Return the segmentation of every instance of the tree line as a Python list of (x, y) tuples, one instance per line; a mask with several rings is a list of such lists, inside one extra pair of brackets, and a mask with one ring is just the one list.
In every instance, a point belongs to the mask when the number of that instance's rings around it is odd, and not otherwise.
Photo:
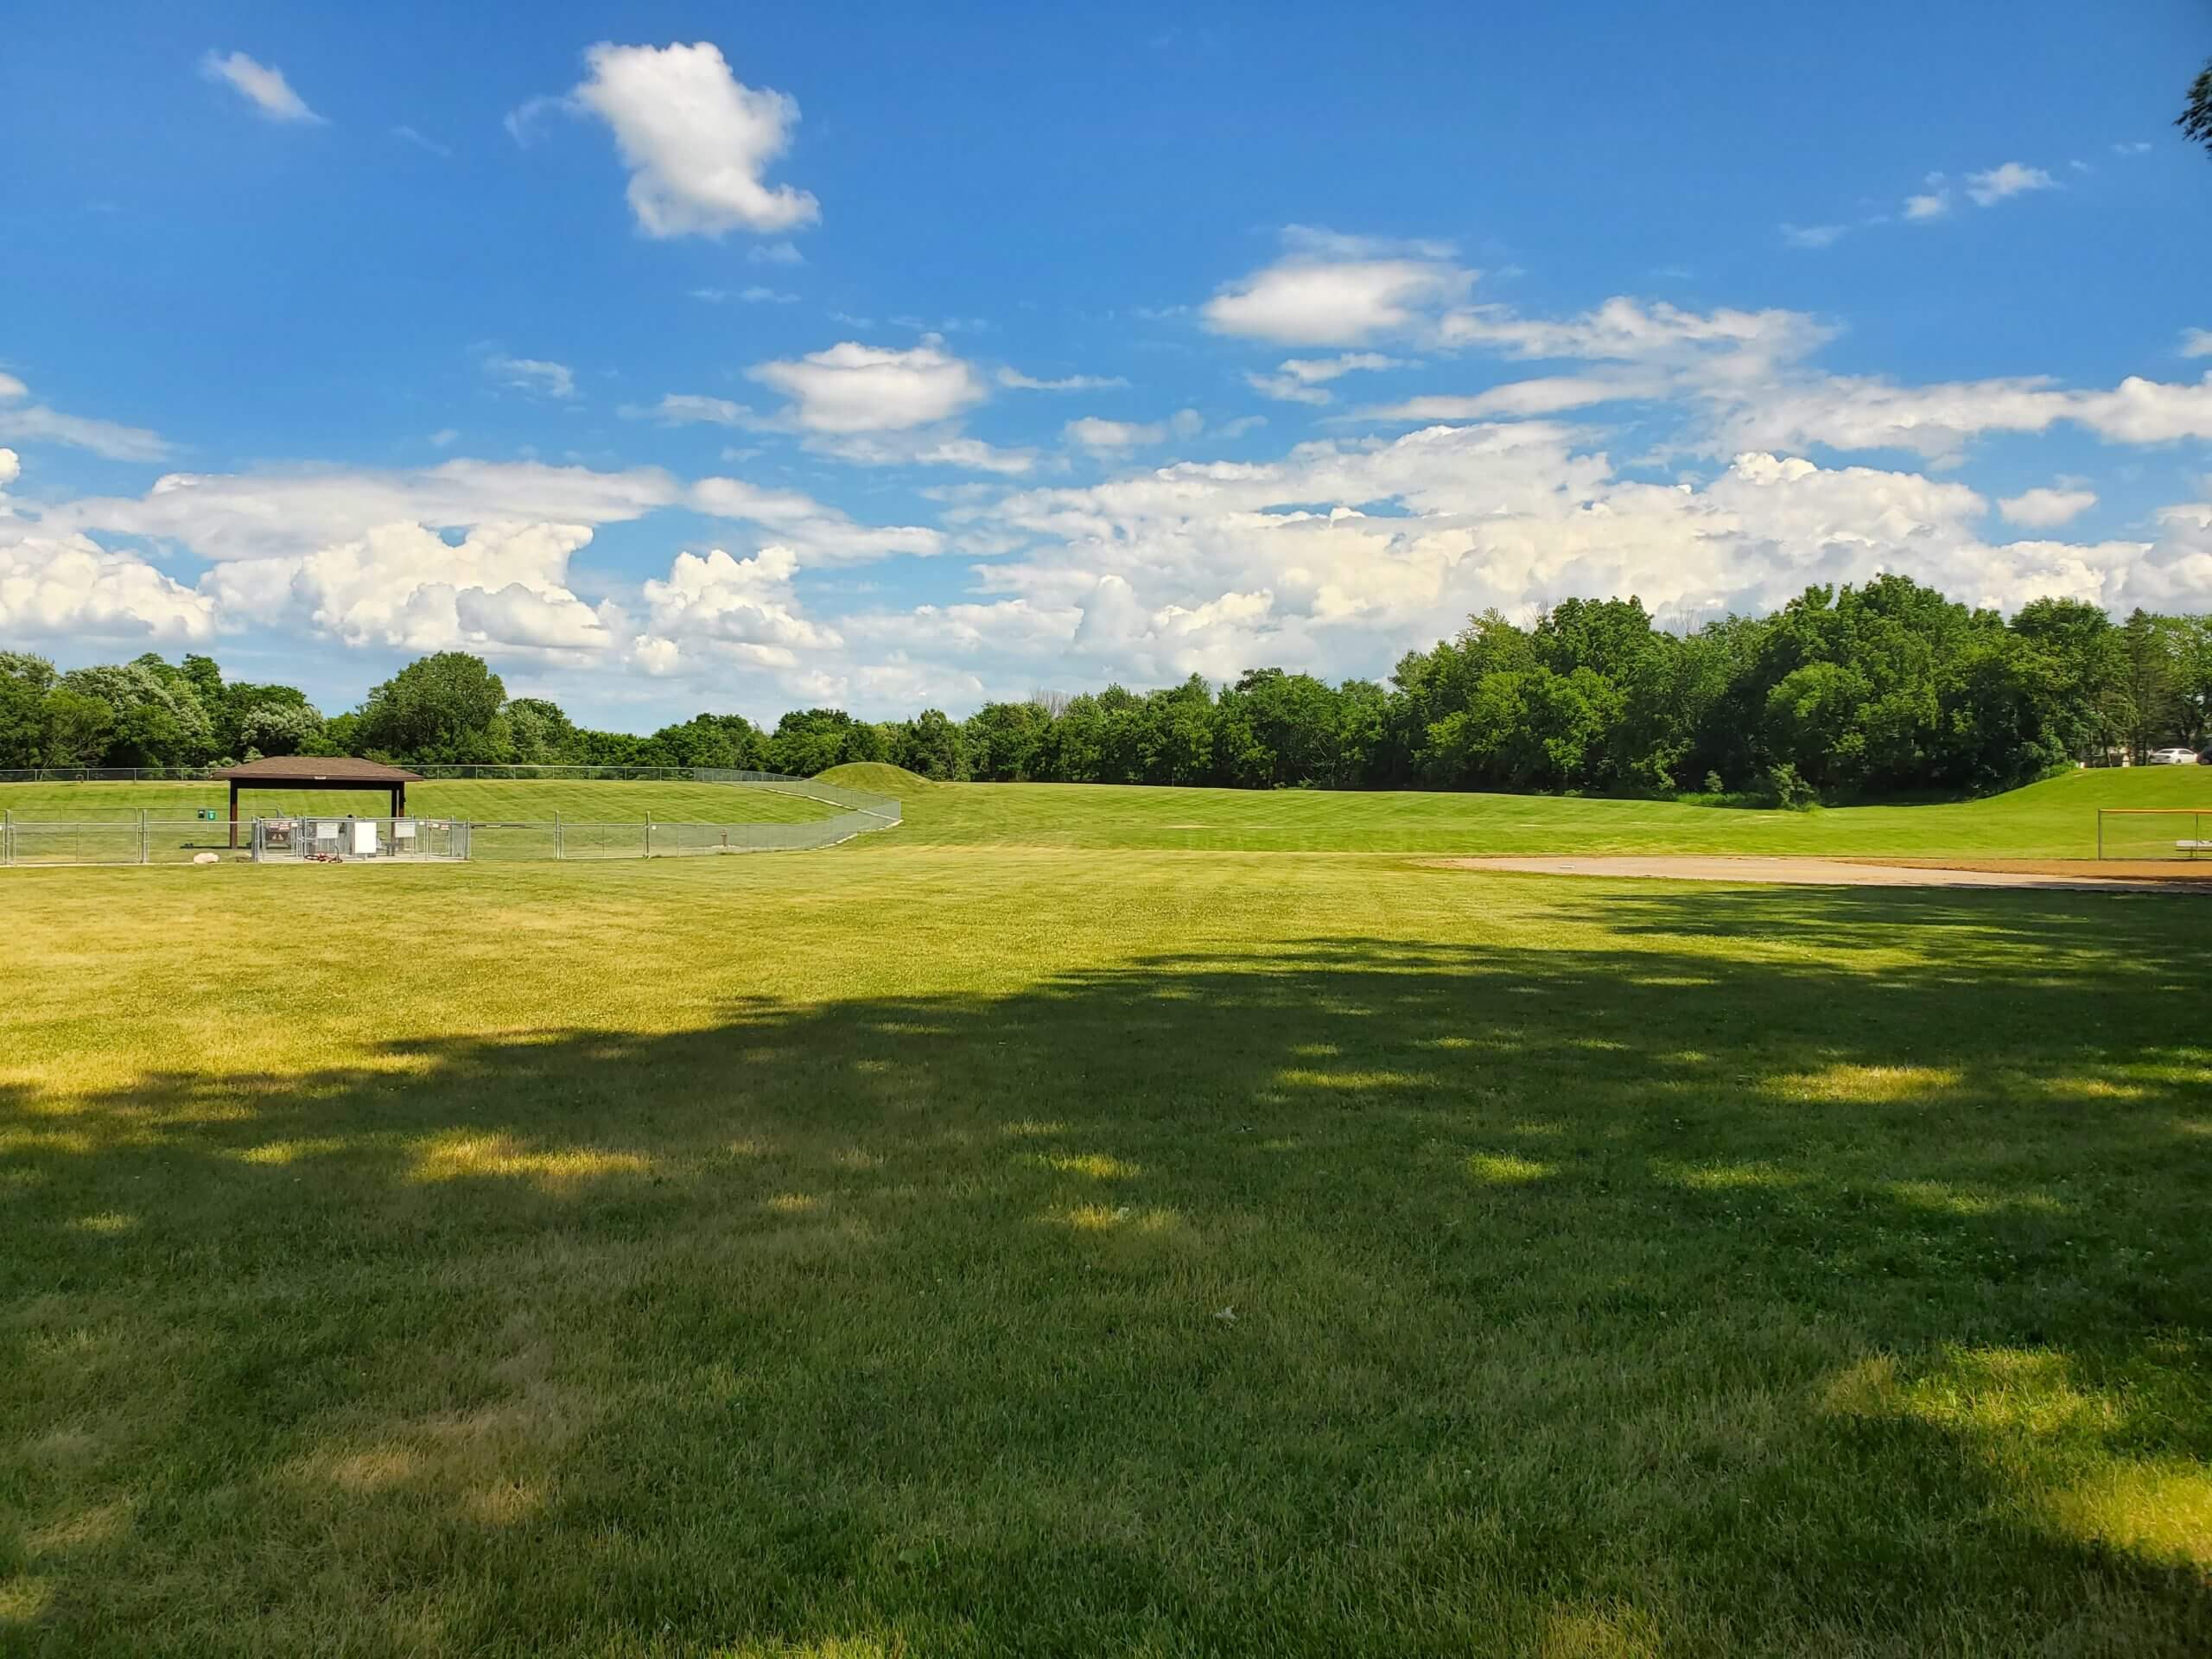
[(989, 702), (963, 721), (931, 709), (903, 721), (867, 722), (834, 708), (792, 710), (768, 729), (735, 715), (702, 715), (644, 736), (582, 728), (550, 700), (509, 697), (499, 676), (477, 657), (449, 652), (419, 659), (372, 690), (359, 708), (326, 717), (296, 687), (226, 679), (211, 658), (153, 656), (60, 672), (42, 657), (0, 651), (0, 766), (192, 766), (273, 754), (353, 754), (398, 762), (748, 768), (809, 775), (844, 761), (891, 761), (931, 779), (1269, 787), (1406, 787), (1750, 795), (1785, 803), (2009, 788), (2074, 762), (2141, 761), (2153, 747), (2212, 742), (2212, 618), (2134, 613), (2120, 622), (2077, 600), (2038, 599), (2007, 620), (1896, 575), (1854, 587), (1814, 587), (1770, 616), (1731, 616), (1684, 633), (1659, 627), (1637, 599), (1564, 600), (1524, 627), (1491, 610), (1431, 649), (1407, 653), (1386, 683), (1255, 668), (1218, 688), (1197, 675), (1178, 685)]

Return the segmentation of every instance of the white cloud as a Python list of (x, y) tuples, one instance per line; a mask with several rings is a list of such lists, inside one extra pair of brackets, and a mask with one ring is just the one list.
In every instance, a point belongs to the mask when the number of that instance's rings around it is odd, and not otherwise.
[(1800, 458), (1751, 451), (1704, 480), (1657, 485), (1621, 476), (1566, 429), (1534, 420), (1509, 426), (1433, 427), (1388, 442), (1306, 443), (1274, 463), (1178, 462), (1088, 486), (1021, 492), (973, 510), (1022, 545), (1020, 556), (979, 569), (989, 602), (846, 624), (849, 633), (1014, 688), (1054, 673), (1065, 683), (1163, 683), (1194, 671), (1221, 678), (1262, 661), (1329, 674), (1373, 673), (1408, 646), (1431, 643), (1446, 619), (1497, 605), (1516, 614), (1564, 594), (1637, 594), (1669, 620), (1691, 623), (1726, 610), (1770, 610), (1814, 582), (1855, 582), (1899, 569), (1971, 602), (2008, 608), (2047, 592), (2109, 605), (2211, 594), (2212, 556), (2212, 507), (2180, 516), (2155, 550), (2142, 543), (1987, 543), (1978, 533), (1989, 504), (1968, 486), (1903, 471), (1820, 467)]
[(166, 474), (143, 497), (86, 498), (48, 509), (41, 524), (67, 531), (102, 531), (175, 541), (204, 559), (218, 561), (294, 558), (360, 537), (373, 527), (404, 522), (448, 529), (493, 523), (549, 523), (590, 525), (632, 519), (681, 499), (676, 480), (657, 467), (610, 474), (536, 463), (454, 460), (426, 469), (386, 472), (309, 467), (254, 474)]
[(13, 482), (21, 475), (20, 456), (14, 450), (0, 447), (0, 487)]
[(749, 263), (787, 266), (798, 266), (806, 264), (804, 255), (795, 245), (786, 239), (772, 243), (756, 244), (747, 250), (746, 257)]
[(400, 124), (389, 129), (391, 136), (442, 158), (450, 159), (454, 152), (449, 146), (432, 139), (410, 125)]
[(698, 481), (689, 493), (687, 504), (705, 515), (762, 524), (810, 565), (859, 562), (898, 555), (933, 556), (944, 550), (946, 537), (935, 527), (907, 525), (873, 526), (858, 524), (841, 512), (798, 491), (764, 489), (738, 479), (710, 478)]
[(2008, 162), (1995, 168), (1966, 175), (1966, 192), (1977, 205), (1986, 207), (2018, 194), (2057, 188), (2056, 182), (2047, 171), (2017, 162)]
[(441, 429), (429, 435), (428, 441), (434, 448), (443, 448), (448, 447), (457, 440), (461, 435), (458, 429), (448, 427)]
[(2109, 146), (2113, 154), (2122, 156), (2134, 156), (2147, 153), (2154, 147), (2148, 141), (2117, 142)]
[[(770, 234), (814, 223), (820, 214), (815, 196), (788, 186), (769, 186), (762, 176), (787, 148), (800, 114), (796, 101), (783, 92), (750, 88), (736, 79), (717, 47), (702, 42), (662, 48), (599, 44), (586, 52), (588, 76), (568, 95), (570, 106), (595, 114), (608, 124), (632, 175), (626, 194), (641, 230), (652, 237), (717, 236), (734, 229)], [(511, 118), (511, 127), (527, 132), (531, 117), (527, 105)]]
[(1397, 369), (1414, 366), (1404, 360), (1370, 352), (1340, 353), (1327, 359), (1286, 359), (1273, 374), (1246, 373), (1245, 380), (1255, 391), (1274, 400), (1321, 405), (1332, 402), (1332, 396), (1323, 385), (1352, 372)]
[(796, 359), (766, 362), (748, 371), (751, 378), (784, 392), (793, 400), (790, 416), (803, 429), (817, 433), (845, 434), (902, 430), (946, 420), (961, 413), (988, 395), (984, 383), (969, 365), (943, 349), (942, 342), (931, 335), (906, 351), (874, 347), (848, 341)]
[(833, 647), (842, 643), (836, 632), (804, 619), (790, 585), (799, 562), (791, 548), (774, 544), (741, 561), (717, 548), (702, 556), (686, 552), (676, 556), (666, 581), (649, 581), (643, 586), (650, 625), (659, 640), (765, 666), (788, 667), (797, 664), (796, 651)]
[(2068, 523), (2096, 504), (2098, 497), (2091, 491), (2042, 487), (2031, 489), (2019, 495), (1999, 500), (1999, 511), (2008, 521), (2031, 528), (2050, 528)]
[(556, 361), (494, 355), (485, 359), (485, 371), (507, 386), (535, 395), (562, 400), (571, 398), (576, 394), (573, 372), (569, 367)]
[(275, 122), (317, 124), (326, 124), (290, 86), (280, 69), (262, 64), (242, 52), (220, 53), (211, 49), (200, 60), (200, 72), (203, 79), (233, 88), (257, 113)]
[(1118, 389), (1126, 387), (1129, 383), (1122, 376), (1097, 376), (1077, 374), (1055, 378), (1034, 378), (1009, 367), (1001, 367), (995, 377), (1000, 385), (1011, 389), (1052, 391), (1065, 391)]
[(1781, 227), (1782, 238), (1786, 245), (1794, 248), (1811, 250), (1823, 249), (1832, 245), (1847, 235), (1850, 226), (1838, 224), (1799, 226), (1785, 223)]
[(592, 531), (579, 524), (494, 523), (480, 524), (455, 542), (418, 523), (396, 522), (298, 557), (219, 565), (204, 586), (226, 611), (264, 620), (278, 618), (347, 645), (426, 652), (461, 648), (493, 654), (600, 656), (614, 646), (619, 637), (607, 620), (567, 587), (569, 556), (591, 541)]
[(82, 448), (111, 460), (158, 462), (174, 453), (173, 446), (153, 431), (96, 419), (71, 416), (42, 405), (27, 404), (28, 389), (22, 379), (0, 372), (0, 437), (23, 442), (52, 442)]
[(1166, 428), (1160, 423), (1135, 423), (1088, 416), (1071, 421), (1064, 427), (1064, 435), (1071, 442), (1095, 452), (1110, 452), (1160, 443), (1166, 435)]
[(0, 639), (204, 642), (214, 634), (216, 607), (209, 597), (181, 585), (137, 555), (105, 550), (85, 536), (38, 534), (11, 542), (0, 537)]
[[(1476, 275), (1450, 262), (1447, 251), (1436, 244), (1389, 245), (1294, 227), (1284, 236), (1289, 250), (1279, 262), (1224, 288), (1201, 308), (1207, 327), (1217, 333), (1302, 346), (1360, 345), (1379, 335), (1413, 334), (1424, 332), (1440, 309), (1464, 299)], [(1403, 250), (1382, 257), (1389, 248)]]
[(1904, 448), (1938, 460), (1956, 456), (1971, 437), (1989, 431), (2042, 432), (2062, 422), (2080, 425), (2107, 441), (2138, 444), (2212, 437), (2212, 374), (2197, 383), (2176, 385), (2130, 377), (2110, 391), (2067, 391), (2040, 377), (1905, 386), (1872, 378), (1821, 377), (1744, 398), (1723, 422), (1725, 442), (1739, 446), (1796, 448), (1815, 442), (1845, 449)]
[(616, 412), (623, 419), (655, 419), (664, 425), (671, 426), (692, 423), (708, 423), (734, 427), (747, 425), (753, 420), (749, 409), (731, 400), (696, 394), (667, 394), (652, 406), (621, 405)]
[(1904, 202), (1904, 215), (1908, 221), (1927, 221), (1948, 216), (1951, 207), (1951, 198), (1948, 189), (1938, 189), (1909, 196)]
[(1683, 365), (1699, 363), (1710, 372), (1717, 365), (1749, 382), (1763, 379), (1777, 365), (1806, 355), (1833, 337), (1834, 329), (1802, 313), (1778, 309), (1749, 312), (1723, 308), (1704, 315), (1667, 304), (1617, 296), (1577, 318), (1532, 319), (1503, 306), (1475, 307), (1450, 313), (1440, 323), (1440, 338), (1448, 345), (1480, 346), (1526, 359), (1567, 358)]
[(2212, 330), (2193, 327), (2183, 330), (2180, 353), (2183, 357), (2192, 359), (2212, 355)]
[(1471, 396), (1425, 395), (1359, 411), (1363, 416), (1382, 420), (1433, 422), (1544, 416), (1608, 402), (1658, 396), (1664, 388), (1661, 380), (1632, 377), (1558, 376), (1507, 383)]

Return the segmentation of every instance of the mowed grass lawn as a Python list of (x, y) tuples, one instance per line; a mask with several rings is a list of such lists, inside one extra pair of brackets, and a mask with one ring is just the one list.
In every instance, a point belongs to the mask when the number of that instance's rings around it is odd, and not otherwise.
[(616, 865), (17, 871), (6, 877), (9, 994), (0, 1000), (0, 1651), (12, 1654), (702, 1656), (1120, 1654), (2174, 1656), (2212, 1650), (2212, 1258), (2204, 1241), (2212, 1145), (2212, 899), (2133, 894), (1739, 888), (1494, 877), (1388, 857), (912, 848), (891, 835), (836, 854)]
[[(1194, 790), (1071, 785), (887, 785), (880, 767), (846, 767), (824, 775), (900, 796), (906, 807), (905, 838), (919, 844), (1147, 848), (1163, 849), (1379, 850), (1508, 854), (1712, 854), (2081, 858), (2095, 856), (2097, 807), (2201, 809), (2212, 814), (2212, 766), (2075, 772), (2024, 789), (1968, 802), (1784, 811), (1599, 798), (1443, 792)], [(2165, 828), (2165, 849), (2190, 830)], [(2212, 838), (2212, 818), (2199, 833)]]
[[(832, 815), (840, 809), (786, 791), (751, 785), (677, 782), (430, 780), (408, 787), (407, 805), (410, 814), (486, 821), (550, 822), (555, 816), (574, 822), (643, 822), (649, 815), (663, 821), (736, 822), (802, 822)], [(226, 821), (229, 810), (227, 785), (219, 782), (0, 784), (0, 805), (20, 820), (99, 823), (136, 818), (142, 810), (156, 820), (192, 820), (199, 809), (212, 809)], [(388, 795), (376, 791), (255, 790), (241, 795), (241, 817), (327, 815), (382, 816), (389, 811)]]

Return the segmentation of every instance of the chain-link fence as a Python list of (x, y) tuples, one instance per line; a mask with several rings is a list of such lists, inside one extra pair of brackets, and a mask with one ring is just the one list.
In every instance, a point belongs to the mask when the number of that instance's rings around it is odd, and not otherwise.
[(0, 866), (191, 863), (231, 854), (229, 823), (205, 819), (154, 818), (143, 814), (134, 818), (79, 822), (62, 822), (0, 818)]
[(902, 806), (896, 799), (773, 774), (732, 772), (709, 776), (702, 771), (692, 780), (763, 785), (844, 809), (828, 817), (801, 822), (601, 821), (566, 819), (496, 821), (425, 817), (384, 818), (310, 815), (242, 820), (155, 818), (147, 814), (103, 821), (56, 822), (0, 816), (0, 865), (201, 863), (234, 855), (266, 862), (299, 862), (607, 860), (823, 849), (899, 823)]

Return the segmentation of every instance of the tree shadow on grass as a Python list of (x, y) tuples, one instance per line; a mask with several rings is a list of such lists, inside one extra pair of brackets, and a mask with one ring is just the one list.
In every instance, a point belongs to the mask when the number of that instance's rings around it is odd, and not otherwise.
[[(2201, 1249), (2212, 1056), (2177, 1029), (2155, 988), (2204, 970), (2202, 947), (2089, 904), (2018, 897), (1721, 893), (1592, 898), (1621, 950), (1543, 950), (1319, 936), (1263, 957), (1192, 951), (1052, 978), (1009, 995), (734, 1004), (712, 1028), (662, 1035), (588, 1031), (393, 1044), (363, 1064), (303, 1077), (164, 1075), (92, 1100), (0, 1099), (4, 1368), (0, 1384), (1, 1618), (58, 1649), (702, 1652), (846, 1638), (919, 1652), (2197, 1652), (2212, 1638), (2212, 1273)], [(1910, 918), (1916, 952), (1863, 965)]]

